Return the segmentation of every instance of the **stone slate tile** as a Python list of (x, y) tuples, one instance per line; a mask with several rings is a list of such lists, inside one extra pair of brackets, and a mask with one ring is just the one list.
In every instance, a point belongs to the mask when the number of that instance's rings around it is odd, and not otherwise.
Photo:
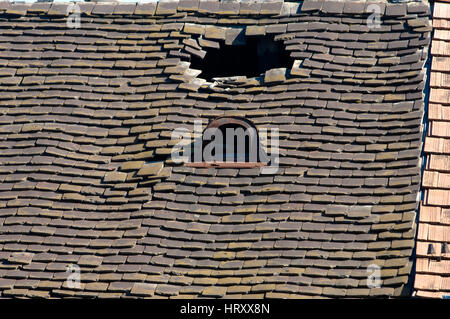
[(273, 2), (262, 2), (261, 5), (260, 14), (263, 15), (278, 15), (281, 13), (282, 5), (283, 7), (283, 2), (279, 2), (275, 1)]
[(347, 14), (359, 14), (363, 12), (366, 12), (364, 11), (365, 7), (365, 3), (363, 2), (346, 2), (342, 11), (342, 13)]
[(94, 14), (112, 14), (114, 10), (114, 7), (110, 5), (106, 4), (96, 4), (94, 8), (92, 9), (91, 13)]
[(152, 15), (155, 13), (156, 9), (156, 4), (154, 3), (138, 3), (137, 5), (134, 13), (137, 15)]
[(323, 5), (323, 1), (321, 0), (317, 0), (319, 1), (305, 1), (302, 3), (301, 10), (303, 12), (320, 11)]
[(344, 10), (344, 2), (324, 1), (323, 2), (321, 11), (327, 14), (341, 14)]
[(401, 4), (387, 4), (386, 6), (386, 10), (385, 15), (388, 16), (402, 16), (406, 15), (407, 7), (408, 6), (404, 3), (399, 3)]
[(116, 5), (114, 9), (114, 14), (125, 15), (129, 15), (134, 14), (135, 8), (136, 10), (136, 5), (134, 4), (118, 4), (120, 5)]
[(180, 0), (177, 9), (177, 11), (195, 11), (198, 9), (200, 0)]

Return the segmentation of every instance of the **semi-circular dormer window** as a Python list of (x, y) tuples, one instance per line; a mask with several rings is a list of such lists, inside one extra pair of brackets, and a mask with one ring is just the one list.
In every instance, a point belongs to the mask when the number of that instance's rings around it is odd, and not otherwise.
[(221, 117), (210, 122), (203, 132), (201, 144), (202, 146), (202, 158), (200, 162), (193, 155), (191, 162), (186, 164), (187, 166), (200, 167), (258, 167), (265, 166), (267, 162), (267, 157), (262, 147), (257, 130), (253, 124), (247, 119), (235, 117)]

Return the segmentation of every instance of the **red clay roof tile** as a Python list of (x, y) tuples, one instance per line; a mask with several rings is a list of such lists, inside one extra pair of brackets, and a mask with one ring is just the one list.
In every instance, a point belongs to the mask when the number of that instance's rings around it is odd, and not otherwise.
[(450, 106), (450, 75), (442, 72), (450, 72), (450, 3), (435, 2), (433, 16), (434, 37), (432, 40), (431, 53), (433, 57), (430, 76), (430, 94), (428, 114), (428, 134), (425, 139), (424, 150), (426, 157), (426, 166), (422, 178), (422, 185), (425, 195), (419, 213), (419, 221), (416, 250), (417, 257), (415, 283), (415, 295), (420, 297), (437, 298), (450, 293), (450, 281), (448, 276), (450, 272), (450, 261), (447, 244), (450, 240)]

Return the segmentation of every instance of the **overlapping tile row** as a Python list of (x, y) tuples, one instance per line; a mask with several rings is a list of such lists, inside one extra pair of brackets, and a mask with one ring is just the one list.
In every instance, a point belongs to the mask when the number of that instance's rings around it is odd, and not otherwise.
[[(420, 179), (421, 122), (423, 114), (424, 63), (430, 34), (429, 7), (427, 3), (380, 4), (380, 26), (370, 29), (366, 2), (245, 3), (181, 1), (152, 4), (81, 4), (81, 28), (67, 28), (66, 5), (42, 3), (27, 5), (0, 3), (0, 293), (2, 297), (211, 297), (258, 298), (399, 296), (408, 294), (416, 229), (415, 220)], [(262, 175), (259, 169), (194, 168), (176, 164), (170, 159), (173, 129), (183, 127), (190, 128), (197, 118), (206, 122), (221, 116), (244, 116), (259, 128), (278, 128), (280, 133), (280, 168), (276, 174)], [(257, 77), (211, 86), (189, 67), (190, 55), (204, 56), (210, 48), (230, 44), (243, 32), (247, 37), (264, 34), (282, 42), (295, 60), (292, 69), (273, 69)], [(381, 288), (367, 287), (368, 266), (374, 264), (381, 266)], [(67, 265), (81, 266), (81, 288), (69, 287)]]
[(416, 295), (420, 297), (433, 297), (438, 298), (450, 294), (450, 154), (450, 78), (449, 74), (450, 70), (450, 3), (435, 2), (433, 13), (433, 24), (434, 30), (431, 48), (432, 61), (430, 76), (430, 92), (428, 112), (428, 127), (424, 150), (426, 159), (425, 170), (423, 175), (422, 184), (424, 195), (419, 214), (419, 225), (417, 239), (417, 258), (415, 282)]

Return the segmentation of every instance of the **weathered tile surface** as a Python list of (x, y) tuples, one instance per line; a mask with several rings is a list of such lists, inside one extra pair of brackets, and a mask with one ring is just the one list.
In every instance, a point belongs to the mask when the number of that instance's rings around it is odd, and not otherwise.
[[(331, 1), (306, 1), (300, 5), (279, 2), (227, 4), (211, 1), (182, 1), (139, 4), (81, 4), (81, 28), (68, 28), (62, 7), (39, 4), (0, 4), (0, 297), (9, 297), (203, 297), (379, 297), (409, 295), (415, 231), (415, 217), (420, 179), (421, 123), (423, 108), (424, 64), (430, 32), (427, 3), (381, 4), (380, 28), (368, 28), (363, 5), (352, 7)], [(276, 174), (262, 175), (259, 168), (197, 168), (178, 165), (170, 161), (172, 130), (192, 125), (194, 120), (243, 115), (259, 128), (274, 127), (280, 130), (280, 169)], [(257, 77), (209, 87), (187, 63), (191, 55), (201, 56), (212, 47), (222, 46), (233, 37), (230, 26), (245, 28), (245, 36), (269, 34), (279, 40), (296, 61), (290, 69), (271, 70)], [(447, 134), (448, 94), (439, 90), (432, 95), (436, 126), (430, 164), (449, 170)], [(438, 242), (449, 241), (442, 229), (448, 210), (433, 211), (429, 218), (440, 218), (440, 223), (430, 223)], [(367, 288), (367, 266), (374, 264), (381, 266), (381, 288)], [(445, 181), (430, 179), (430, 184), (438, 186), (428, 198), (438, 200), (446, 197)], [(81, 268), (81, 284), (74, 288), (67, 280), (75, 264)], [(437, 68), (449, 71), (443, 56), (435, 56)]]

